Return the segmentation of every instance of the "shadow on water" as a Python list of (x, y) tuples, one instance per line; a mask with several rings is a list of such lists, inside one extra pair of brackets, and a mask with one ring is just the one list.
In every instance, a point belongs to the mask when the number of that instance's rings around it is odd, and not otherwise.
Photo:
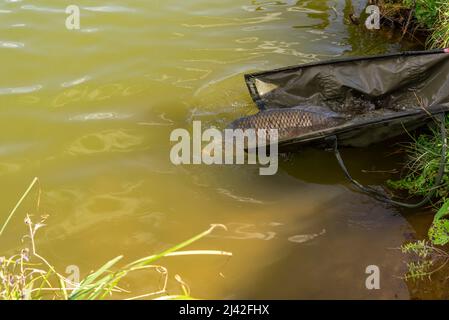
[[(361, 1), (345, 0), (343, 12), (344, 16), (344, 22), (347, 32), (346, 42), (350, 45), (351, 49), (344, 52), (347, 55), (358, 56), (380, 54), (388, 52), (414, 50), (424, 50), (424, 44), (407, 38), (404, 38), (399, 30), (391, 29), (390, 27), (382, 26), (380, 30), (367, 30), (364, 23), (368, 16), (368, 15), (364, 10), (367, 4), (367, 1)], [(357, 17), (359, 17), (357, 24), (353, 23), (349, 18), (352, 13)]]
[[(349, 193), (344, 193), (328, 201), (324, 201), (314, 208), (314, 214), (321, 216), (317, 218), (313, 215), (306, 217), (300, 213), (303, 209), (298, 207), (297, 218), (291, 221), (292, 229), (300, 230), (301, 224), (317, 232), (301, 243), (292, 243), (283, 246), (279, 243), (267, 253), (277, 251), (276, 259), (260, 260), (251, 278), (257, 286), (242, 286), (236, 290), (239, 297), (254, 297), (260, 299), (272, 297), (287, 299), (292, 296), (302, 299), (409, 299), (408, 290), (404, 282), (399, 278), (404, 272), (403, 258), (399, 250), (393, 248), (393, 244), (401, 244), (405, 234), (414, 232), (400, 216), (390, 214), (392, 209), (363, 196)], [(382, 269), (382, 290), (367, 290), (365, 286), (366, 267), (374, 264)], [(247, 279), (240, 279), (240, 283), (246, 283)], [(384, 236), (378, 237), (382, 232)]]
[[(408, 136), (404, 135), (402, 137), (375, 144), (365, 148), (340, 148), (343, 159), (353, 177), (362, 181), (367, 184), (381, 184), (389, 179), (397, 178), (404, 165), (406, 158), (403, 152), (400, 151), (401, 144), (411, 140)], [(346, 183), (347, 181), (336, 159), (333, 151), (325, 148), (318, 148), (308, 147), (298, 152), (281, 155), (280, 167), (290, 175), (301, 180), (306, 182), (333, 185), (333, 184)]]
[[(365, 227), (372, 232), (374, 226), (378, 227), (381, 231), (382, 236), (374, 235), (372, 241), (376, 242), (375, 249), (383, 241), (382, 237), (390, 238), (389, 229), (394, 225), (392, 233), (396, 233), (398, 246), (406, 242), (428, 238), (428, 230), (432, 223), (435, 212), (431, 205), (423, 208), (413, 209), (408, 209), (392, 206), (372, 198), (359, 192), (345, 177), (332, 152), (318, 149), (308, 148), (298, 153), (285, 155), (279, 167), (290, 176), (303, 182), (315, 184), (334, 185), (342, 185), (352, 191), (345, 194), (322, 205), (321, 209), (316, 209), (321, 214), (331, 212), (348, 223), (346, 232), (352, 234), (350, 239), (354, 240), (358, 237), (351, 227)], [(390, 190), (387, 185), (387, 181), (398, 179), (408, 159), (401, 145), (412, 141), (408, 135), (403, 136), (370, 146), (366, 148), (344, 148), (340, 150), (348, 168), (354, 178), (363, 184), (382, 188), (402, 201), (413, 203), (419, 202), (420, 198), (408, 198), (406, 193), (395, 190)], [(443, 271), (433, 276), (431, 280), (427, 279), (416, 281), (409, 281), (405, 282), (396, 278), (402, 276), (406, 271), (405, 263), (409, 258), (398, 250), (389, 251), (391, 265), (383, 265), (389, 274), (394, 273), (394, 277), (390, 278), (388, 293), (376, 295), (366, 295), (360, 288), (343, 295), (344, 285), (339, 289), (338, 285), (328, 292), (332, 298), (383, 298), (442, 299), (448, 299), (448, 279)], [(354, 268), (364, 262), (362, 257), (353, 261), (347, 265), (345, 270), (335, 271), (339, 274), (346, 272), (353, 274), (357, 272)], [(346, 235), (339, 235), (336, 239), (332, 239), (332, 248), (338, 251), (338, 246)], [(337, 256), (346, 262), (351, 260), (353, 256), (345, 258), (344, 245), (340, 245), (340, 252)], [(369, 243), (369, 235), (365, 234), (359, 241), (363, 243)], [(325, 281), (335, 281), (335, 279), (325, 279), (330, 274), (327, 272), (319, 279)], [(327, 249), (321, 250), (319, 254), (328, 255)], [(332, 266), (336, 261), (326, 259), (327, 263)], [(354, 252), (357, 256), (357, 248), (348, 244)], [(360, 251), (369, 250), (361, 244)], [(292, 270), (292, 272), (308, 272), (304, 270)], [(374, 260), (383, 261), (378, 255)], [(424, 130), (413, 133), (417, 134), (428, 131)], [(377, 255), (373, 253), (372, 258)], [(404, 295), (405, 290), (409, 292)]]

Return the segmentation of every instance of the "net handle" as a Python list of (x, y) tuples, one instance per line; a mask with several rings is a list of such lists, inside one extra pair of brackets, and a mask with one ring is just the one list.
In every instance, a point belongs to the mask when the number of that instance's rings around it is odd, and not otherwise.
[(381, 201), (394, 205), (407, 208), (418, 208), (423, 206), (429, 202), (434, 196), (438, 187), (440, 187), (442, 183), (445, 170), (447, 146), (447, 136), (445, 124), (445, 113), (441, 113), (436, 116), (440, 122), (440, 126), (442, 142), (442, 147), (440, 159), (440, 165), (437, 176), (435, 180), (435, 185), (425, 198), (424, 198), (419, 202), (414, 204), (396, 201), (384, 194), (370, 187), (363, 185), (353, 178), (349, 172), (339, 151), (338, 146), (338, 137), (335, 135), (329, 138), (333, 144), (333, 151), (339, 165), (343, 171), (347, 179), (361, 192), (368, 194)]

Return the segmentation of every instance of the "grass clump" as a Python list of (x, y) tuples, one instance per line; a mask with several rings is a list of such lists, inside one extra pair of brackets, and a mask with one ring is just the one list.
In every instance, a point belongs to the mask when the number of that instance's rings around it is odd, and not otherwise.
[[(449, 263), (449, 254), (444, 250), (438, 247), (449, 243), (449, 221), (447, 218), (449, 215), (449, 177), (447, 174), (449, 167), (449, 163), (446, 159), (445, 167), (445, 171), (442, 184), (437, 187), (434, 185), (441, 163), (441, 153), (443, 146), (441, 134), (438, 129), (432, 129), (429, 133), (420, 135), (410, 143), (404, 146), (408, 156), (409, 160), (406, 166), (407, 173), (402, 179), (395, 181), (389, 181), (389, 186), (396, 189), (406, 190), (410, 195), (423, 197), (427, 196), (429, 192), (436, 191), (435, 193), (433, 206), (438, 210), (428, 231), (428, 236), (429, 240), (423, 240), (405, 244), (400, 248), (404, 254), (408, 254), (416, 258), (407, 264), (407, 272), (403, 279), (410, 280), (423, 280), (440, 271)], [(446, 133), (449, 129), (449, 119), (445, 118)], [(445, 158), (449, 160), (449, 153)]]
[[(142, 299), (146, 298), (169, 299), (191, 299), (190, 290), (188, 286), (179, 275), (175, 275), (175, 279), (180, 285), (183, 293), (176, 295), (169, 294), (167, 286), (169, 276), (166, 268), (156, 263), (166, 257), (184, 255), (212, 255), (233, 256), (229, 252), (209, 250), (181, 251), (186, 247), (209, 235), (217, 228), (226, 228), (222, 225), (211, 225), (209, 229), (158, 254), (147, 256), (122, 266), (117, 266), (124, 256), (118, 256), (112, 259), (77, 283), (60, 274), (56, 269), (46, 258), (39, 254), (36, 247), (35, 238), (38, 230), (45, 226), (46, 216), (42, 216), (38, 222), (34, 223), (28, 214), (24, 220), (29, 233), (23, 238), (29, 244), (21, 252), (10, 257), (0, 257), (0, 300), (39, 300), (43, 299), (60, 300), (94, 300), (110, 298), (115, 299), (124, 295), (128, 296), (132, 293), (120, 288), (119, 283), (132, 272), (143, 270), (153, 270), (161, 275), (161, 285), (158, 290), (134, 297), (130, 296), (126, 299)], [(39, 184), (39, 180), (35, 178), (8, 217), (1, 229), (0, 237), (8, 223), (22, 202), (34, 186)], [(40, 187), (39, 189), (38, 204), (40, 196)]]
[(446, 0), (441, 2), (440, 1), (440, 5), (437, 9), (438, 13), (437, 17), (436, 22), (433, 27), (433, 31), (429, 39), (429, 43), (431, 47), (436, 48), (449, 48), (449, 2)]
[[(389, 186), (395, 189), (408, 191), (411, 196), (426, 196), (430, 191), (435, 191), (435, 199), (439, 205), (449, 196), (449, 176), (445, 173), (442, 184), (437, 189), (434, 185), (440, 166), (442, 143), (441, 137), (438, 129), (432, 128), (430, 134), (422, 134), (413, 139), (411, 143), (402, 145), (409, 159), (405, 166), (407, 173), (402, 179), (388, 182)], [(449, 131), (449, 120), (446, 120), (446, 127)], [(446, 163), (446, 172), (449, 168), (449, 163)]]
[(439, 17), (439, 10), (443, 2), (440, 0), (403, 0), (403, 4), (410, 10), (412, 10), (415, 18), (420, 27), (429, 29), (433, 28), (435, 23)]
[[(407, 174), (400, 180), (388, 182), (389, 186), (395, 189), (407, 191), (411, 196), (427, 196), (430, 192), (435, 191), (434, 202), (434, 207), (439, 209), (434, 218), (432, 225), (429, 230), (428, 235), (430, 240), (433, 245), (446, 245), (449, 241), (449, 220), (446, 219), (449, 214), (449, 177), (447, 174), (449, 167), (449, 163), (446, 159), (445, 170), (442, 183), (439, 187), (434, 185), (441, 163), (442, 140), (441, 135), (437, 129), (431, 129), (430, 133), (422, 134), (404, 147), (410, 161), (406, 165)], [(449, 130), (449, 118), (445, 119), (446, 132)], [(449, 159), (449, 153), (446, 158)]]

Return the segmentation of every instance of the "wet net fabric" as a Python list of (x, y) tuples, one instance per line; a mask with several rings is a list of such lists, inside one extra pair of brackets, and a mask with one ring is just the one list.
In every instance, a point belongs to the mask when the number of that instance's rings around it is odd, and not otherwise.
[[(290, 116), (300, 119), (307, 117), (313, 122), (308, 124), (308, 130), (290, 130), (287, 139), (295, 139), (306, 133), (328, 129), (349, 129), (362, 126), (367, 126), (384, 121), (400, 119), (402, 123), (413, 120), (416, 127), (428, 115), (449, 110), (449, 54), (442, 50), (433, 51), (414, 52), (361, 58), (341, 59), (296, 66), (246, 75), (246, 81), (252, 97), (260, 110), (255, 119), (245, 119), (247, 127), (254, 126), (251, 122), (263, 121), (261, 116), (266, 112), (278, 112), (279, 120), (270, 116), (269, 123), (288, 123), (293, 124), (297, 122), (287, 120)], [(383, 133), (376, 137), (371, 137), (373, 141), (380, 140), (392, 135)], [(291, 115), (280, 111), (295, 110)], [(330, 116), (332, 121), (322, 121)], [(302, 110), (306, 115), (298, 114)], [(315, 113), (314, 117), (309, 115)]]
[(449, 54), (437, 51), (425, 53), (421, 52), (404, 54), (340, 60), (305, 65), (254, 74), (245, 76), (253, 98), (261, 109), (284, 108), (313, 105), (325, 107), (332, 111), (352, 114), (365, 113), (376, 110), (397, 111), (427, 107), (434, 105), (449, 105)]

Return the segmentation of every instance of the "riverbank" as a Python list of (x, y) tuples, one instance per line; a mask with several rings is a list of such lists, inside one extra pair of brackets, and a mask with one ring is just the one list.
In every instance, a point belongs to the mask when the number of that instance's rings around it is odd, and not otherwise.
[[(440, 166), (442, 144), (439, 130), (419, 136), (406, 148), (410, 161), (407, 167), (409, 173), (401, 180), (390, 183), (393, 188), (405, 190), (412, 196), (425, 196), (436, 188), (433, 206), (437, 212), (432, 225), (429, 230), (429, 239), (433, 245), (445, 245), (449, 243), (449, 220), (445, 219), (449, 212), (449, 177), (445, 174), (442, 186), (435, 186), (434, 182)], [(383, 23), (394, 27), (398, 26), (402, 28), (402, 33), (411, 37), (425, 38), (425, 44), (427, 48), (449, 48), (449, 3), (437, 0), (376, 0), (374, 1), (381, 9)], [(446, 129), (449, 129), (449, 120), (446, 118)]]
[[(436, 177), (438, 176), (441, 164), (441, 158), (443, 143), (440, 131), (434, 128), (430, 132), (414, 137), (411, 143), (403, 146), (409, 160), (406, 166), (407, 172), (402, 179), (395, 181), (390, 181), (390, 186), (395, 189), (401, 190), (405, 190), (412, 196), (424, 197), (433, 191), (434, 194), (432, 206), (436, 213), (433, 223), (429, 230), (428, 235), (429, 239), (433, 245), (443, 246), (449, 243), (449, 220), (446, 219), (449, 214), (449, 177), (447, 173), (449, 168), (449, 162), (446, 155), (445, 175), (443, 176), (441, 185), (435, 186)], [(445, 118), (446, 131), (449, 131), (449, 118)]]
[(437, 0), (372, 0), (372, 2), (381, 8), (382, 24), (395, 28), (397, 27), (401, 28), (403, 35), (417, 39), (425, 39), (425, 45), (429, 48), (444, 48), (449, 47), (449, 2)]

